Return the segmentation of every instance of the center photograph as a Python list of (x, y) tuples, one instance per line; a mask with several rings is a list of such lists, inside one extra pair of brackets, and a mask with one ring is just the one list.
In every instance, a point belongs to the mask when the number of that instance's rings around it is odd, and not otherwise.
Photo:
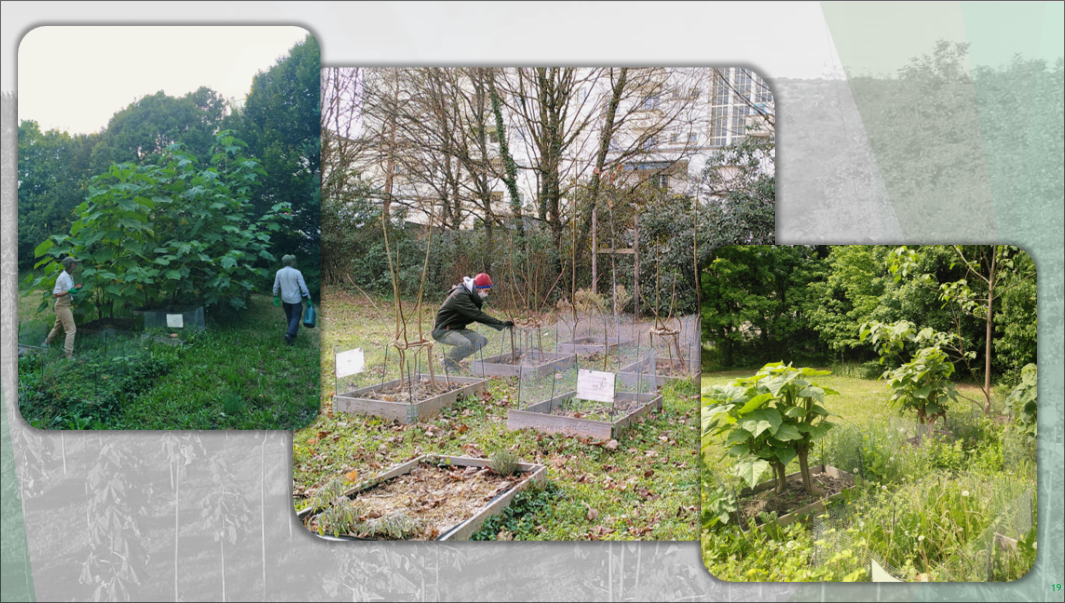
[(774, 102), (766, 82), (748, 69), (736, 68), (331, 68), (322, 70), (322, 300), (319, 317), (322, 337), (322, 411), (314, 423), (293, 435), (293, 504), (299, 520), (310, 532), (332, 540), (695, 540), (698, 535), (699, 496), (698, 441), (701, 340), (697, 275), (712, 249), (733, 243), (772, 243), (775, 223)]

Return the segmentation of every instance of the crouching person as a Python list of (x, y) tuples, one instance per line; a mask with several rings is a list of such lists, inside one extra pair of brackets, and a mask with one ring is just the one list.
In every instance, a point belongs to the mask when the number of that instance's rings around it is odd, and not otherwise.
[(493, 285), (489, 275), (480, 272), (475, 278), (463, 277), (463, 283), (453, 288), (437, 313), (432, 334), (433, 339), (451, 349), (444, 353), (443, 365), (447, 371), (461, 370), (459, 362), (483, 348), (487, 343), (487, 338), (466, 328), (470, 323), (477, 322), (500, 330), (514, 327), (513, 321), (500, 321), (482, 311), (484, 301)]

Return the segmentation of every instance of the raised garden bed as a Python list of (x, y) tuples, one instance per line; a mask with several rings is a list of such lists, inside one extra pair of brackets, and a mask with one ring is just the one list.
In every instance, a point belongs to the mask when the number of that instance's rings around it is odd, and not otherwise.
[[(437, 373), (435, 383), (437, 387), (448, 389), (443, 393), (438, 393), (431, 385), (431, 376), (426, 374), (418, 374), (411, 377), (411, 381), (398, 379), (375, 385), (364, 387), (335, 397), (335, 409), (340, 412), (374, 415), (405, 424), (422, 421), (437, 414), (442, 410), (454, 404), (459, 396), (477, 395), (486, 389), (486, 379), (453, 376), (449, 378)], [(412, 384), (415, 389), (413, 403), (409, 398), (408, 389)]]
[(557, 346), (557, 352), (561, 354), (607, 354), (615, 352), (622, 345), (631, 344), (634, 340), (630, 339), (618, 340), (617, 338), (601, 337), (586, 337), (564, 342), (560, 342)]
[[(657, 357), (656, 361), (655, 374), (655, 384), (660, 387), (668, 383), (696, 378), (700, 375), (701, 369), (699, 357), (687, 361), (671, 360), (667, 357)], [(638, 371), (642, 361), (637, 361), (620, 369), (618, 376), (622, 383), (632, 386), (637, 384), (639, 379)], [(642, 380), (651, 380), (651, 374), (644, 374)]]
[[(353, 501), (362, 522), (339, 537), (327, 532), (323, 537), (330, 540), (355, 540), (378, 539), (354, 536), (353, 532), (376, 532), (377, 526), (388, 523), (402, 527), (404, 539), (425, 540), (468, 540), (481, 526), (488, 517), (500, 514), (517, 494), (534, 482), (544, 482), (547, 469), (542, 465), (519, 462), (517, 473), (504, 477), (490, 470), (490, 460), (446, 455), (424, 455), (395, 467), (383, 474), (352, 487), (341, 495)], [(317, 533), (319, 518), (326, 509), (307, 507), (296, 514), (305, 526)]]
[(592, 437), (604, 440), (615, 438), (640, 417), (654, 410), (662, 408), (662, 396), (657, 394), (620, 392), (615, 395), (614, 416), (602, 416), (611, 409), (609, 404), (599, 404), (604, 412), (595, 412), (593, 408), (588, 412), (575, 412), (569, 409), (568, 403), (574, 398), (576, 392), (568, 392), (545, 401), (530, 405), (522, 410), (513, 410), (508, 411), (507, 429), (512, 430), (530, 428), (547, 433), (558, 433), (583, 437)]
[(576, 354), (554, 353), (533, 350), (525, 351), (519, 349), (507, 354), (497, 355), (471, 362), (470, 372), (475, 375), (510, 377), (527, 376), (538, 377), (569, 369), (576, 362)]
[(805, 493), (800, 471), (786, 476), (785, 492), (779, 495), (775, 493), (776, 480), (759, 484), (753, 489), (746, 489), (740, 493), (738, 503), (742, 526), (746, 531), (746, 521), (750, 518), (756, 518), (758, 524), (763, 523), (758, 516), (761, 512), (776, 512), (778, 516), (776, 521), (780, 525), (787, 525), (804, 516), (824, 512), (826, 502), (842, 496), (844, 491), (854, 488), (854, 475), (831, 466), (822, 465), (810, 467), (811, 480), (820, 492), (812, 496)]

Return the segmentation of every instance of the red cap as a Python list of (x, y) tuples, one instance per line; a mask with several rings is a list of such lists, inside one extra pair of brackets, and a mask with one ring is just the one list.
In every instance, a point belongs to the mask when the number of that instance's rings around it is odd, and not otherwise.
[(485, 273), (479, 273), (474, 277), (473, 282), (476, 288), (480, 289), (489, 288), (493, 286), (492, 282), (489, 276)]

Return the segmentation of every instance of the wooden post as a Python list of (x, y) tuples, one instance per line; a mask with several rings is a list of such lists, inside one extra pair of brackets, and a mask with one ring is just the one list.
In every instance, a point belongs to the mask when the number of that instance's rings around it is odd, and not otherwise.
[(597, 210), (593, 205), (592, 214), (592, 263), (591, 267), (592, 273), (592, 293), (597, 294), (597, 257), (598, 253), (597, 238)]
[(637, 323), (639, 319), (639, 241), (639, 235), (638, 212), (634, 213), (634, 291), (633, 295), (634, 303), (634, 318)]

